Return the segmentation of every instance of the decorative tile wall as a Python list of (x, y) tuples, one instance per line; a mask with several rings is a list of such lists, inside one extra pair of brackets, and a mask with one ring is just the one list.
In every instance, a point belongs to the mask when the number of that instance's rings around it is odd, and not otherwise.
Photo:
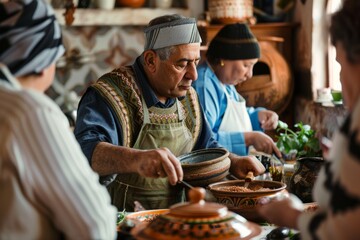
[(121, 65), (127, 65), (132, 64), (136, 57), (141, 54), (144, 44), (143, 26), (99, 26), (77, 27), (69, 27), (63, 26), (63, 40), (66, 50), (65, 56), (58, 61), (55, 79), (53, 85), (46, 93), (57, 102), (63, 109), (67, 107), (63, 104), (69, 99), (69, 93), (72, 91), (76, 92), (78, 96), (81, 96), (89, 85), (94, 82), (102, 75)]

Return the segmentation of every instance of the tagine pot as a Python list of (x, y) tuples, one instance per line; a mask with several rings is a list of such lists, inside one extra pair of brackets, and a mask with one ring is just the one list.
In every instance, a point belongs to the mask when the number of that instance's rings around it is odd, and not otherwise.
[(144, 222), (136, 225), (132, 230), (132, 235), (138, 240), (151, 240), (155, 239), (160, 240), (196, 240), (200, 239), (223, 240), (239, 240), (252, 239), (260, 234), (262, 230), (260, 226), (247, 220), (241, 216), (228, 210), (226, 206), (217, 203), (205, 202), (204, 199), (206, 192), (204, 188), (196, 187), (189, 191), (190, 202), (176, 204), (170, 207), (169, 212), (160, 215), (155, 219), (148, 223)]
[(295, 169), (296, 169), (290, 180), (289, 188), (289, 192), (294, 194), (302, 200), (302, 202), (307, 203), (313, 202), (312, 191), (320, 170), (324, 163), (324, 159), (321, 157), (304, 157), (296, 159)]

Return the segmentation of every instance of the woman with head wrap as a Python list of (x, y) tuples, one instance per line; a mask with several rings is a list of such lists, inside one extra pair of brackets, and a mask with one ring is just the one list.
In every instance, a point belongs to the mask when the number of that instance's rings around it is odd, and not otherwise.
[(300, 229), (301, 239), (337, 240), (342, 239), (359, 239), (360, 233), (360, 190), (359, 186), (360, 176), (360, 65), (360, 0), (344, 0), (342, 8), (331, 16), (330, 29), (330, 37), (332, 44), (336, 47), (337, 60), (341, 66), (340, 76), (344, 101), (349, 112), (342, 125), (333, 136), (331, 148), (323, 167), (320, 171), (313, 190), (313, 196), (318, 205), (318, 210), (304, 212), (294, 207), (293, 202), (289, 200), (275, 201), (261, 207), (259, 211), (268, 221), (277, 225)]
[(57, 105), (43, 93), (51, 84), (54, 76), (55, 62), (65, 52), (62, 44), (60, 27), (56, 21), (52, 8), (41, 0), (0, 2), (0, 156), (0, 239), (114, 239), (116, 235), (116, 208), (111, 205), (107, 191), (99, 184), (97, 175), (91, 169), (69, 127), (67, 119)]
[(192, 84), (197, 92), (206, 117), (217, 141), (231, 151), (239, 155), (248, 155), (248, 146), (254, 146), (255, 150), (271, 154), (274, 153), (280, 157), (280, 152), (271, 138), (262, 131), (275, 129), (278, 122), (278, 116), (275, 112), (261, 108), (246, 107), (245, 101), (235, 89), (235, 85), (251, 79), (252, 75), (253, 67), (260, 57), (260, 48), (258, 42), (247, 25), (242, 23), (225, 25), (217, 34), (211, 42), (206, 53), (206, 61), (198, 66), (198, 79)]
[[(114, 203), (118, 208), (133, 211), (135, 200), (141, 202), (146, 209), (166, 208), (183, 200), (183, 186), (175, 184), (183, 178), (183, 172), (177, 156), (199, 149), (219, 147), (211, 135), (211, 131), (205, 121), (196, 93), (190, 84), (197, 78), (196, 67), (200, 58), (200, 38), (195, 19), (183, 17), (179, 15), (165, 15), (152, 20), (145, 29), (145, 50), (135, 61), (132, 66), (122, 66), (103, 76), (93, 85), (84, 94), (79, 105), (75, 133), (78, 140), (93, 169), (103, 176), (103, 183), (107, 185)], [(256, 175), (264, 171), (264, 167), (255, 158), (230, 155), (232, 173), (239, 177), (244, 177), (248, 171), (253, 170)], [(115, 181), (111, 176), (116, 176)]]

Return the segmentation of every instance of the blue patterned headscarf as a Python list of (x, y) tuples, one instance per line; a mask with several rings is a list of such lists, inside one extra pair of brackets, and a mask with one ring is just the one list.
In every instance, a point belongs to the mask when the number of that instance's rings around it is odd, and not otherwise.
[(53, 8), (41, 0), (13, 0), (15, 1), (0, 2), (0, 62), (6, 65), (14, 76), (22, 76), (41, 72), (52, 64), (62, 56), (64, 52), (64, 48), (62, 44), (61, 31), (60, 27), (55, 18)]

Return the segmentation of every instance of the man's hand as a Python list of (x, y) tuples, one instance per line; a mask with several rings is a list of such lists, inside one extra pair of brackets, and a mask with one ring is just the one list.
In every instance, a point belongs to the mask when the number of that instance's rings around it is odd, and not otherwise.
[(267, 110), (263, 110), (258, 112), (258, 118), (261, 125), (261, 128), (265, 130), (272, 130), (277, 128), (279, 117), (274, 111)]
[(150, 177), (154, 178), (163, 177), (168, 177), (170, 184), (175, 185), (179, 181), (183, 181), (183, 172), (180, 161), (176, 157), (176, 156), (172, 154), (170, 150), (166, 148), (157, 148), (159, 149), (147, 150), (140, 150), (135, 154), (137, 155), (136, 159), (136, 169), (138, 174), (145, 177)]
[(302, 211), (295, 207), (293, 201), (289, 198), (287, 198), (282, 200), (276, 201), (276, 200), (264, 205), (257, 208), (257, 210), (262, 217), (263, 217), (270, 223), (276, 224), (278, 226), (282, 226), (297, 229), (297, 224), (298, 218)]
[(234, 154), (230, 153), (229, 157), (231, 161), (230, 172), (235, 176), (239, 178), (245, 178), (245, 177), (250, 170), (254, 173), (254, 176), (264, 173), (265, 169), (261, 162), (254, 156), (238, 156)]

